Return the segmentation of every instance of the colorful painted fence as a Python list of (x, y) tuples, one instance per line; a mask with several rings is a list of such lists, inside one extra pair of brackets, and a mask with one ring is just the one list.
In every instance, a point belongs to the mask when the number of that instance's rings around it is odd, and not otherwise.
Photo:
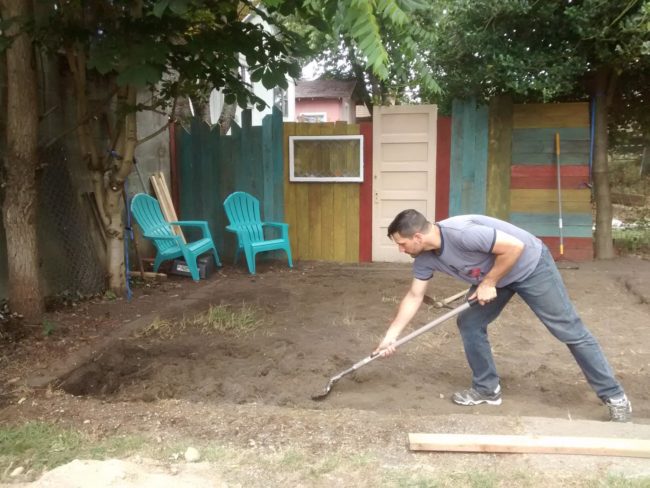
[[(189, 131), (176, 126), (174, 141), (176, 158), (172, 165), (172, 195), (176, 195), (176, 203), (181, 220), (208, 220), (218, 250), (227, 259), (234, 255), (235, 237), (224, 230), (228, 223), (223, 207), (223, 201), (232, 191), (246, 191), (260, 200), (263, 220), (288, 222), (294, 259), (352, 262), (370, 261), (372, 145), (370, 124), (348, 125), (344, 123), (308, 124), (283, 124), (281, 112), (274, 110), (273, 115), (264, 118), (262, 126), (251, 126), (251, 111), (243, 111), (242, 126), (233, 125), (230, 136), (220, 135), (218, 128), (211, 128), (200, 120), (193, 120)], [(298, 183), (288, 181), (288, 135), (312, 135), (357, 134), (364, 134), (364, 183)]]
[[(450, 199), (450, 216), (465, 213), (483, 213), (507, 220), (542, 238), (557, 259), (560, 249), (560, 230), (559, 226), (560, 194), (563, 226), (564, 258), (576, 260), (593, 259), (591, 192), (589, 185), (590, 136), (588, 103), (540, 104), (513, 104), (507, 97), (493, 99), (489, 107), (478, 107), (474, 101), (455, 102), (453, 106)], [(560, 155), (556, 154), (556, 137), (559, 137)]]

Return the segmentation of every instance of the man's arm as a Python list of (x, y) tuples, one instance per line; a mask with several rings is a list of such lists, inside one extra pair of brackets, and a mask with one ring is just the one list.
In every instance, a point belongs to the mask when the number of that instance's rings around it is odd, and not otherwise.
[(513, 267), (519, 258), (524, 248), (524, 244), (518, 239), (506, 233), (496, 230), (496, 237), (492, 252), (495, 256), (495, 261), (493, 266), (478, 286), (477, 289), (470, 299), (476, 297), (481, 305), (492, 301), (496, 296), (496, 285), (500, 279), (504, 277)]
[(382, 351), (382, 356), (388, 356), (396, 351), (392, 345), (406, 326), (416, 314), (423, 300), (428, 285), (428, 281), (420, 280), (414, 277), (410, 289), (401, 302), (396, 316), (389, 327), (385, 336), (373, 354)]

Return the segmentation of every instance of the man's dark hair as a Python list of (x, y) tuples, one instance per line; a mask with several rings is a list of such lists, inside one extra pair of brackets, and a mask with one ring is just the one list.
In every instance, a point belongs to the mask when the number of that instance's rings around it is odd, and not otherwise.
[(399, 213), (394, 219), (388, 227), (387, 235), (391, 240), (394, 233), (399, 233), (401, 237), (410, 238), (416, 233), (425, 233), (429, 231), (431, 225), (424, 215), (413, 209), (407, 209)]

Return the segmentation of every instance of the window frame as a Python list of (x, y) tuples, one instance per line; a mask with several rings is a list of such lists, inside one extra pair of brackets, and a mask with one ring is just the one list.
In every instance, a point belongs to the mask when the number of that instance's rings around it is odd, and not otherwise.
[[(349, 183), (362, 183), (364, 180), (364, 135), (312, 135), (305, 136), (298, 135), (296, 136), (289, 136), (289, 182), (308, 182), (321, 183), (326, 182)], [(359, 140), (359, 176), (326, 176), (322, 177), (312, 176), (295, 176), (294, 149), (294, 141), (306, 141), (314, 140), (318, 141), (329, 140), (337, 141), (348, 140)]]

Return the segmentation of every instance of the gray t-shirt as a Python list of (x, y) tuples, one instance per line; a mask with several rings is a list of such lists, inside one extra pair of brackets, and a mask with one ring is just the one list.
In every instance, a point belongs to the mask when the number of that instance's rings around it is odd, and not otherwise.
[(494, 265), (495, 256), (492, 252), (498, 230), (519, 239), (524, 245), (524, 250), (510, 272), (497, 283), (497, 287), (503, 287), (526, 278), (537, 267), (543, 244), (539, 239), (528, 232), (509, 223), (490, 217), (479, 215), (463, 215), (449, 218), (436, 224), (441, 232), (441, 248), (434, 251), (425, 251), (415, 258), (413, 268), (414, 277), (421, 280), (429, 280), (437, 270), (477, 286)]

